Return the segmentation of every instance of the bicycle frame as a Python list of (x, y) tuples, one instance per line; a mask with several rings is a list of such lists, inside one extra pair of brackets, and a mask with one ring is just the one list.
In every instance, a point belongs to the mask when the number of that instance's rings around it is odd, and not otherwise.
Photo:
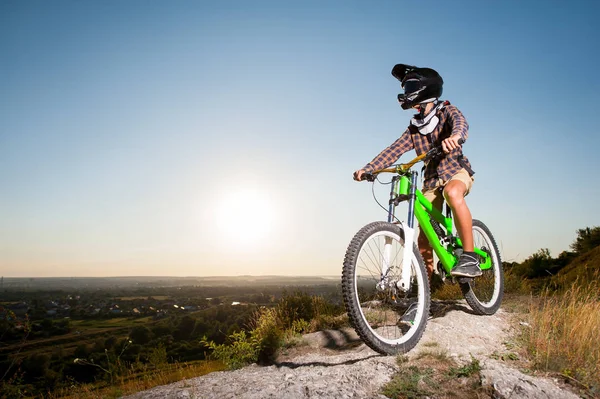
[[(448, 277), (458, 260), (457, 249), (462, 249), (461, 239), (453, 233), (453, 221), (451, 217), (444, 216), (441, 211), (433, 207), (432, 203), (426, 199), (421, 191), (416, 188), (418, 172), (408, 169), (415, 163), (415, 160), (409, 164), (399, 165), (392, 169), (386, 169), (381, 171), (392, 171), (397, 173), (392, 179), (387, 222), (392, 223), (399, 223), (403, 226), (405, 248), (413, 248), (415, 234), (414, 219), (416, 218), (422, 232), (427, 238), (433, 250), (438, 257)], [(412, 250), (404, 251), (401, 280), (397, 282), (397, 287), (405, 291), (410, 289), (410, 275), (412, 255)], [(396, 206), (402, 201), (408, 201), (408, 216), (406, 222), (398, 221), (395, 215)], [(477, 247), (473, 250), (482, 258), (480, 266), (482, 270), (490, 269), (492, 265), (491, 258), (487, 252)], [(389, 252), (392, 244), (385, 243), (382, 280), (385, 280), (389, 266)], [(431, 222), (430, 217), (436, 221), (445, 232), (445, 236), (440, 239)]]

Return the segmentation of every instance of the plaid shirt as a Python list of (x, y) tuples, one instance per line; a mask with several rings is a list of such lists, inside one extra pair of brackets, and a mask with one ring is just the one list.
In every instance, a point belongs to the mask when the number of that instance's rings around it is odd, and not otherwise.
[[(395, 163), (403, 154), (415, 148), (417, 155), (425, 153), (434, 146), (440, 145), (443, 140), (455, 134), (459, 135), (466, 141), (468, 137), (468, 124), (462, 113), (447, 101), (444, 107), (436, 112), (439, 122), (435, 129), (428, 135), (420, 134), (414, 126), (409, 126), (397, 140), (385, 149), (363, 168), (366, 172), (370, 172), (388, 167)], [(462, 148), (457, 148), (442, 158), (431, 160), (425, 167), (423, 189), (431, 189), (444, 184), (465, 165), (471, 169), (469, 161), (462, 153)]]

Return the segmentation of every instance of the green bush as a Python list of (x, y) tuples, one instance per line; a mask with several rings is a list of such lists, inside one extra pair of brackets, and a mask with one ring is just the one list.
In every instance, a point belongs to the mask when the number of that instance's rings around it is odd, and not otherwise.
[(349, 326), (349, 320), (347, 314), (341, 314), (336, 316), (332, 315), (320, 315), (312, 320), (309, 324), (309, 329), (306, 331), (309, 332), (320, 331), (330, 329), (338, 329)]
[(284, 330), (282, 329), (281, 322), (278, 316), (276, 309), (270, 308), (264, 308), (257, 312), (251, 324), (253, 328), (250, 334), (257, 348), (257, 360), (261, 362), (270, 361), (274, 359), (277, 351), (281, 346), (284, 335)]
[(247, 331), (230, 331), (224, 343), (218, 343), (205, 337), (200, 341), (211, 350), (213, 358), (220, 360), (228, 367), (233, 369), (257, 362), (265, 363), (274, 360), (278, 351), (286, 342), (291, 340), (300, 334), (330, 328), (337, 328), (348, 325), (348, 320), (342, 308), (326, 301), (323, 297), (310, 295), (302, 292), (297, 292), (293, 294), (285, 294), (274, 308), (262, 308), (254, 313), (248, 325)]
[(231, 334), (229, 337), (229, 344), (217, 344), (212, 341), (207, 341), (205, 337), (200, 341), (212, 350), (212, 356), (217, 359), (222, 361), (229, 369), (237, 369), (257, 361), (258, 359), (258, 351), (256, 346), (248, 336), (245, 331), (242, 331)]
[[(344, 313), (344, 311), (341, 306), (337, 306), (329, 302), (320, 296), (315, 296), (302, 292), (297, 292), (292, 294), (285, 294), (280, 300), (277, 305), (277, 312), (282, 324), (283, 328), (287, 330), (292, 328), (294, 322), (298, 320), (313, 321), (318, 321), (315, 323), (311, 323), (313, 328), (312, 331), (316, 331), (314, 328), (328, 325), (327, 320), (332, 320), (336, 317)], [(329, 328), (333, 328), (337, 323), (332, 323)]]
[(228, 342), (221, 344), (217, 344), (212, 341), (208, 341), (205, 337), (200, 341), (214, 352), (212, 352), (213, 357), (223, 362), (229, 369), (236, 369), (255, 362), (264, 362), (272, 360), (283, 343), (284, 331), (281, 327), (281, 323), (276, 309), (272, 308), (264, 308), (256, 312), (250, 324), (251, 330), (248, 334), (244, 331), (234, 332), (228, 336)]

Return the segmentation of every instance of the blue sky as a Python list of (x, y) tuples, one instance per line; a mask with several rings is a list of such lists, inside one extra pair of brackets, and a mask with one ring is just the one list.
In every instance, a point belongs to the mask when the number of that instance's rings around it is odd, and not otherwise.
[[(229, 275), (256, 274), (307, 275), (339, 275), (346, 246), (362, 224), (386, 218), (372, 198), (370, 184), (351, 181), (351, 175), (402, 134), (412, 114), (397, 105), (398, 84), (389, 72), (396, 62), (435, 68), (445, 80), (443, 97), (462, 109), (470, 125), (470, 138), (463, 149), (476, 170), (476, 182), (467, 200), (474, 217), (485, 222), (495, 235), (505, 260), (520, 261), (543, 247), (556, 256), (575, 239), (577, 229), (600, 224), (595, 205), (600, 192), (598, 151), (600, 138), (597, 126), (600, 5), (594, 1), (463, 1), (459, 2), (351, 1), (176, 1), (0, 1), (0, 275), (9, 276)], [(376, 189), (381, 201), (386, 201), (386, 187)]]

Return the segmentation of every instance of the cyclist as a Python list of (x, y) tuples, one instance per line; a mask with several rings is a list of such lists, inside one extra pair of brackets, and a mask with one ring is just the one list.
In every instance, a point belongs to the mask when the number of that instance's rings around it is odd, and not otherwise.
[[(401, 155), (413, 149), (420, 155), (441, 144), (446, 155), (440, 159), (432, 159), (425, 167), (422, 193), (436, 208), (441, 210), (444, 198), (452, 210), (458, 234), (462, 242), (464, 250), (451, 274), (458, 277), (476, 277), (482, 274), (477, 256), (474, 252), (471, 214), (464, 198), (470, 191), (473, 181), (473, 172), (467, 158), (463, 156), (462, 149), (458, 142), (462, 138), (465, 142), (468, 137), (468, 125), (462, 113), (447, 101), (439, 101), (443, 88), (443, 79), (435, 70), (428, 68), (421, 68), (404, 64), (396, 64), (392, 70), (392, 75), (400, 81), (404, 94), (398, 94), (398, 101), (404, 110), (413, 108), (419, 112), (412, 117), (408, 127), (399, 138), (361, 169), (354, 172), (354, 179), (360, 181), (364, 173), (388, 167), (397, 161)], [(419, 234), (418, 245), (424, 260), (430, 281), (434, 270), (433, 251), (424, 234)]]

